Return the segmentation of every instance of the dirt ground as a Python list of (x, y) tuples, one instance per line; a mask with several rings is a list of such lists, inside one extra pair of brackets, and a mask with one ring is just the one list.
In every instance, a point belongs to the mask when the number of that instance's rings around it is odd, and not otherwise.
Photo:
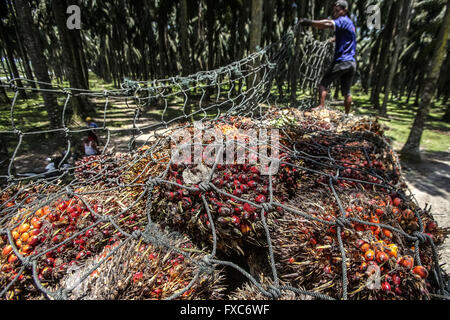
[[(427, 204), (432, 206), (431, 212), (441, 227), (450, 227), (450, 153), (430, 153), (424, 152), (421, 163), (402, 163), (403, 173), (406, 180), (411, 191), (422, 208)], [(444, 269), (450, 273), (450, 237), (439, 250), (441, 264), (445, 264)]]

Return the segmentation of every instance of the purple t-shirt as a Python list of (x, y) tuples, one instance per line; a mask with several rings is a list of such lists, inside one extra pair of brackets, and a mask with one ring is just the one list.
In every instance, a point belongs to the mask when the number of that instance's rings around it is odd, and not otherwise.
[(335, 29), (336, 46), (335, 53), (335, 61), (355, 61), (356, 47), (356, 30), (354, 24), (348, 16), (342, 16), (335, 20), (334, 19)]

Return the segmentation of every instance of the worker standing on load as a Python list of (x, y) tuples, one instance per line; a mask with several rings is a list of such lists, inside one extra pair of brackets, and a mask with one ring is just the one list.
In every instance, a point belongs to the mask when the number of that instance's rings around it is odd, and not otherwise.
[(325, 107), (325, 100), (328, 93), (329, 86), (336, 80), (340, 80), (341, 88), (344, 97), (345, 114), (349, 115), (352, 103), (351, 88), (356, 70), (356, 58), (355, 60), (357, 42), (356, 41), (356, 29), (352, 21), (348, 16), (349, 6), (347, 1), (339, 0), (335, 4), (333, 11), (333, 19), (317, 20), (300, 19), (299, 24), (303, 26), (310, 26), (319, 29), (335, 29), (335, 54), (333, 62), (320, 83), (319, 88), (319, 97), (320, 103), (318, 108)]

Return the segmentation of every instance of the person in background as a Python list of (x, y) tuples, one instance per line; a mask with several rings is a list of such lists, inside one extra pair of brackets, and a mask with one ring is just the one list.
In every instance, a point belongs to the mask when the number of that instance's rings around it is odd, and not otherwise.
[(99, 152), (96, 142), (93, 140), (89, 139), (89, 137), (85, 137), (83, 140), (83, 152), (85, 156), (97, 155)]
[(336, 80), (340, 80), (341, 89), (344, 99), (345, 112), (347, 116), (350, 114), (352, 102), (351, 87), (353, 83), (353, 79), (356, 72), (356, 61), (355, 57), (357, 44), (356, 39), (356, 29), (352, 21), (348, 16), (349, 6), (347, 1), (340, 0), (335, 3), (333, 11), (333, 19), (317, 20), (300, 19), (299, 24), (303, 26), (308, 26), (320, 29), (334, 29), (335, 33), (335, 54), (333, 62), (320, 83), (319, 88), (319, 97), (320, 103), (318, 108), (323, 108), (325, 105), (325, 100), (328, 93), (329, 86)]
[(88, 127), (91, 128), (98, 128), (98, 125), (93, 121), (91, 117), (87, 117), (85, 120), (86, 122)]
[(85, 120), (87, 124), (87, 127), (93, 129), (88, 132), (88, 138), (96, 143), (96, 145), (98, 145), (100, 144), (99, 139), (95, 131), (98, 127), (98, 125), (93, 121), (91, 117), (87, 117)]

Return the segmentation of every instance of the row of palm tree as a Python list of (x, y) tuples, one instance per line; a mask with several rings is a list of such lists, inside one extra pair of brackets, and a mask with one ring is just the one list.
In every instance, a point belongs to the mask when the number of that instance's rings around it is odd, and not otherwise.
[[(11, 79), (20, 77), (45, 83), (69, 81), (71, 88), (89, 89), (89, 69), (98, 77), (118, 87), (125, 78), (147, 81), (177, 75), (187, 75), (202, 70), (210, 70), (240, 59), (256, 49), (277, 41), (302, 17), (317, 19), (329, 17), (334, 1), (330, 0), (147, 0), (126, 1), (122, 0), (101, 1), (97, 0), (0, 0), (3, 8), (0, 27), (0, 54), (4, 71)], [(364, 91), (370, 94), (372, 105), (382, 115), (386, 115), (388, 100), (395, 98), (416, 99), (416, 105), (420, 106), (420, 98), (426, 94), (447, 104), (450, 94), (450, 57), (448, 46), (440, 47), (440, 41), (445, 43), (445, 19), (449, 0), (423, 0), (375, 1), (355, 0), (350, 2), (351, 18), (356, 22), (358, 37), (358, 78)], [(67, 7), (75, 4), (81, 8), (82, 30), (70, 30), (66, 27)], [(372, 3), (380, 6), (381, 29), (372, 29), (366, 24), (369, 15), (367, 9)], [(58, 126), (59, 116), (56, 111), (54, 98), (44, 94), (44, 103), (52, 126)], [(81, 116), (92, 113), (93, 108), (86, 99), (79, 97), (73, 101), (73, 111)], [(433, 61), (440, 64), (430, 93), (426, 92)], [(325, 40), (331, 35), (324, 32), (313, 31), (317, 39)], [(443, 119), (450, 121), (450, 106)], [(0, 91), (0, 99), (7, 100), (6, 94)], [(439, 51), (442, 56), (433, 60), (433, 55)], [(22, 97), (26, 99), (26, 92), (21, 92)], [(30, 82), (32, 86), (41, 85)]]

